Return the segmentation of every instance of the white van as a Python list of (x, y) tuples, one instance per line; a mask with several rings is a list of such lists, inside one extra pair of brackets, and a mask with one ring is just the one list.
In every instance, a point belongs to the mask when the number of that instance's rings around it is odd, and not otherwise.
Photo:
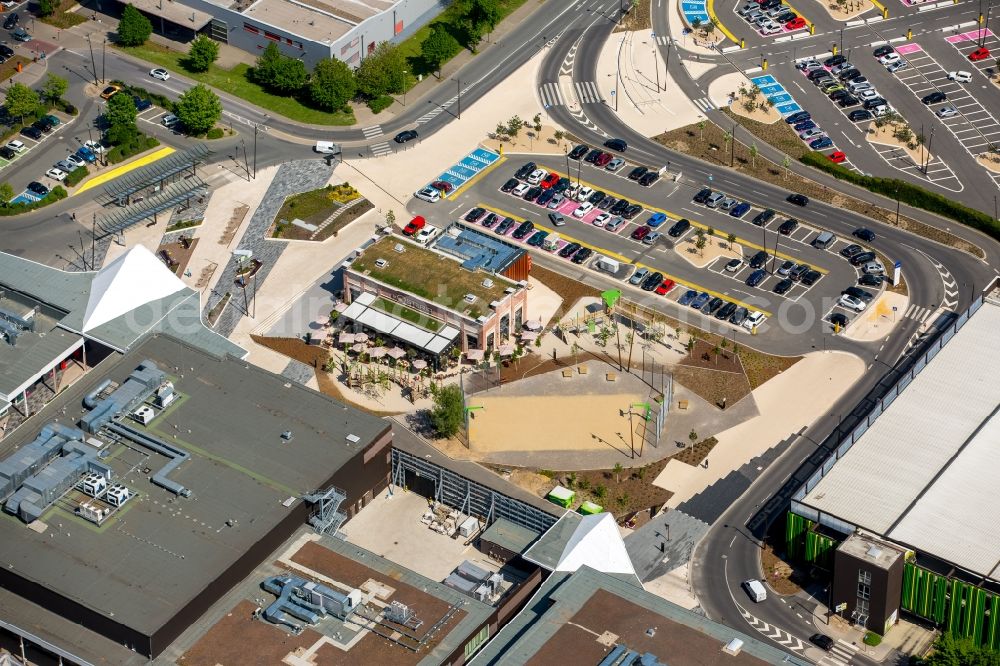
[(818, 249), (826, 249), (835, 239), (834, 235), (828, 231), (824, 231), (820, 233), (813, 239), (811, 244)]
[(557, 245), (560, 240), (560, 236), (556, 233), (552, 233), (545, 237), (544, 241), (542, 246), (544, 250), (551, 251), (555, 250)]
[(593, 264), (595, 269), (607, 272), (611, 274), (617, 274), (620, 270), (620, 264), (617, 260), (601, 255), (599, 255)]
[(315, 152), (322, 154), (336, 154), (340, 152), (340, 150), (334, 142), (326, 141), (317, 141), (314, 147)]
[(742, 586), (754, 602), (761, 602), (765, 600), (767, 596), (766, 589), (760, 581), (755, 579), (743, 581)]

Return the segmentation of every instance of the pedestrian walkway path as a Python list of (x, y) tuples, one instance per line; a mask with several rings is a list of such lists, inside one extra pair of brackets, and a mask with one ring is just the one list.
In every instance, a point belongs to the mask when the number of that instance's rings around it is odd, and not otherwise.
[(838, 638), (831, 650), (817, 663), (817, 666), (848, 666), (858, 651), (858, 646)]

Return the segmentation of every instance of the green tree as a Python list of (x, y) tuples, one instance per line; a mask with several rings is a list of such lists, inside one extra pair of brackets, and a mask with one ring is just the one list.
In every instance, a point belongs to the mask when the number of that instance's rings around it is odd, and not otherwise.
[(222, 106), (218, 97), (212, 90), (201, 84), (197, 84), (182, 94), (176, 105), (176, 114), (188, 133), (194, 135), (204, 134), (216, 124), (221, 116)]
[(731, 233), (729, 233), (727, 237), (727, 242), (730, 249), (732, 249), (734, 246), (736, 242), (737, 238), (735, 234)]
[(59, 101), (68, 89), (68, 80), (52, 73), (48, 73), (42, 87), (42, 96), (45, 101), (54, 104)]
[(480, 36), (484, 33), (491, 33), (500, 20), (502, 15), (502, 9), (498, 0), (467, 0), (468, 7), (467, 14), (467, 21), (475, 27), (474, 31), (470, 31), (470, 36), (473, 34)]
[(53, 14), (55, 10), (52, 0), (38, 0), (37, 7), (38, 7), (37, 12), (39, 17), (47, 17)]
[(4, 102), (4, 106), (10, 116), (15, 116), (20, 118), (22, 122), (25, 115), (29, 115), (37, 110), (39, 103), (39, 98), (36, 92), (29, 87), (19, 83), (15, 83), (8, 88)]
[(464, 424), (464, 413), (463, 398), (461, 388), (456, 384), (450, 384), (435, 388), (432, 384), (432, 392), (433, 406), (430, 412), (430, 420), (437, 434), (443, 437), (453, 437)]
[(750, 145), (749, 152), (751, 159), (752, 163), (752, 167), (755, 168), (755, 160), (759, 152), (759, 150), (755, 142)]
[(697, 125), (699, 129), (700, 133), (700, 139), (704, 141), (704, 131), (706, 127), (706, 123), (704, 120), (700, 121), (699, 121)]
[(280, 60), (284, 57), (278, 48), (274, 43), (269, 43), (258, 58), (252, 71), (252, 77), (255, 82), (267, 87), (271, 87), (279, 74)]
[(427, 67), (436, 71), (439, 78), (441, 65), (455, 55), (461, 50), (461, 46), (445, 25), (436, 22), (432, 27), (431, 33), (424, 41), (421, 47), (421, 55)]
[(698, 235), (695, 242), (695, 246), (698, 251), (700, 256), (703, 256), (703, 251), (707, 243), (706, 238), (702, 233), (702, 235)]
[(343, 108), (356, 95), (357, 87), (353, 72), (344, 62), (337, 59), (328, 58), (319, 61), (314, 68), (309, 85), (310, 98), (316, 106), (329, 111), (333, 111)]
[(117, 42), (124, 46), (138, 46), (143, 44), (150, 36), (152, 32), (152, 25), (148, 18), (133, 6), (128, 3), (122, 13), (117, 32)]
[(692, 444), (692, 445), (698, 440), (698, 436), (695, 430), (693, 428), (689, 433), (688, 437)]
[(593, 493), (596, 498), (601, 501), (605, 499), (607, 495), (607, 488), (603, 484), (599, 484), (594, 487)]
[(294, 58), (283, 56), (279, 62), (277, 77), (270, 87), (275, 91), (286, 95), (298, 92), (305, 86), (308, 79), (308, 74), (304, 64), (301, 60)]
[(191, 43), (187, 56), (181, 62), (182, 66), (189, 71), (194, 72), (207, 72), (211, 64), (215, 62), (218, 57), (219, 51), (219, 43), (203, 34), (197, 36)]
[(2, 182), (4, 183), (0, 183), (0, 201), (3, 205), (7, 205), (12, 198), (13, 200), (15, 193), (11, 185), (6, 182)]
[(137, 131), (136, 123), (137, 111), (132, 95), (122, 94), (116, 94), (109, 99), (105, 107), (104, 118), (108, 126), (107, 137), (111, 144), (116, 145), (127, 143), (134, 137)]
[(616, 462), (612, 470), (615, 476), (617, 483), (620, 483), (620, 475), (624, 468), (621, 464)]
[(1000, 653), (977, 647), (969, 639), (961, 640), (954, 638), (949, 634), (945, 633), (936, 640), (933, 647), (933, 652), (927, 657), (916, 662), (917, 666), (1000, 666)]
[(405, 58), (396, 46), (388, 42), (381, 42), (372, 53), (363, 59), (355, 74), (357, 80), (359, 93), (368, 99), (373, 99), (386, 94), (404, 92), (406, 81), (406, 70), (407, 64)]

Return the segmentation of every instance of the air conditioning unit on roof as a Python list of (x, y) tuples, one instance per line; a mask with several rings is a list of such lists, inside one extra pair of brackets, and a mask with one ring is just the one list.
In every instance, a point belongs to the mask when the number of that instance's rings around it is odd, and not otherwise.
[(464, 297), (464, 301), (471, 304), (475, 302), (477, 298), (474, 294), (471, 293), (467, 293)]
[(487, 278), (482, 281), (482, 286), (485, 288), (491, 288), (494, 286), (494, 282), (491, 279)]
[(382, 269), (386, 268), (388, 266), (388, 262), (386, 259), (380, 258), (375, 260), (375, 265), (376, 267)]

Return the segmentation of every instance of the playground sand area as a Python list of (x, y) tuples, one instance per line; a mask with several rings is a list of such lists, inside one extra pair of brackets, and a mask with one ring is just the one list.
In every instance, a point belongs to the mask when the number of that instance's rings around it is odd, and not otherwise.
[[(628, 449), (631, 441), (630, 426), (635, 429), (635, 442), (642, 439), (644, 426), (648, 426), (652, 437), (653, 422), (646, 423), (643, 417), (645, 410), (639, 403), (649, 403), (656, 410), (649, 387), (636, 376), (619, 372), (616, 367), (591, 359), (566, 368), (572, 375), (566, 378), (562, 369), (521, 380), (511, 384), (466, 396), (466, 405), (471, 408), (469, 422), (470, 451), (483, 454), (513, 451), (604, 451)], [(630, 417), (630, 410), (634, 404), (634, 414)]]

